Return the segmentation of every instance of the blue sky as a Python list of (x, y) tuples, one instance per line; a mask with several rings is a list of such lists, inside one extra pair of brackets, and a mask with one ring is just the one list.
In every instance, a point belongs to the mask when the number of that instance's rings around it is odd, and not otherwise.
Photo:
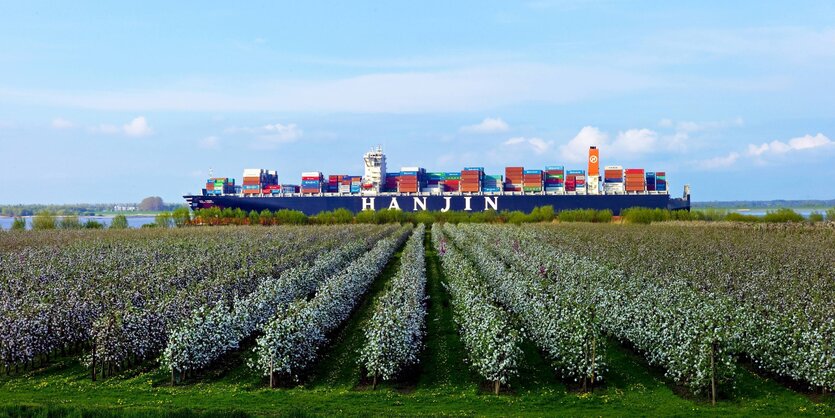
[(0, 203), (132, 202), (153, 194), (175, 202), (185, 193), (198, 191), (209, 173), (240, 178), (243, 168), (276, 168), (283, 183), (298, 183), (301, 171), (362, 174), (361, 156), (371, 145), (383, 144), (391, 167), (419, 165), (439, 172), (478, 164), (499, 175), (507, 164), (535, 168), (559, 164), (582, 169), (588, 144), (600, 145), (602, 163), (667, 171), (673, 193), (691, 183), (694, 200), (776, 199), (835, 199), (835, 2), (706, 2), (546, 0), (524, 2), (265, 2), (236, 6), (226, 2), (8, 2), (0, 18)]

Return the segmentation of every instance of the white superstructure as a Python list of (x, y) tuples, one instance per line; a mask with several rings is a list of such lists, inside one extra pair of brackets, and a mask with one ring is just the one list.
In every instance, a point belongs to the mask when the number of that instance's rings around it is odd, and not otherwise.
[(364, 167), (363, 184), (366, 185), (371, 184), (370, 188), (363, 187), (363, 191), (382, 192), (385, 186), (386, 168), (386, 158), (380, 146), (378, 146), (365, 154), (363, 158), (364, 162)]

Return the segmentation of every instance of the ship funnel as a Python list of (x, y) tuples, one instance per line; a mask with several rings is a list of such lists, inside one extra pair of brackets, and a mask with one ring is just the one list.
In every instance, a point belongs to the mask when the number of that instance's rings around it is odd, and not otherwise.
[(595, 146), (590, 146), (589, 150), (588, 163), (588, 177), (597, 177), (600, 175), (599, 168), (599, 149)]

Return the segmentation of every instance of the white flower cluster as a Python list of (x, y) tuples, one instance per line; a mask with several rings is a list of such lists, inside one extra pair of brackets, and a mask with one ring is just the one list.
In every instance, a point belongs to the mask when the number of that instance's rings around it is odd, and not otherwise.
[(269, 278), (262, 282), (254, 292), (242, 299), (237, 299), (231, 308), (222, 303), (216, 304), (213, 308), (201, 307), (169, 335), (168, 342), (161, 359), (163, 364), (172, 372), (180, 371), (199, 370), (209, 365), (224, 354), (239, 347), (240, 342), (260, 329), (282, 309), (296, 299), (304, 298), (313, 293), (324, 279), (342, 269), (348, 263), (368, 249), (360, 242), (349, 242), (339, 248), (325, 252), (318, 256), (312, 265), (303, 265), (289, 269), (276, 278)]
[(466, 348), (471, 365), (479, 374), (489, 381), (507, 383), (509, 378), (517, 373), (522, 352), (519, 346), (522, 338), (518, 330), (514, 327), (509, 313), (495, 303), (493, 292), (487, 287), (470, 261), (454, 245), (447, 241), (439, 224), (433, 224), (432, 229), (432, 240), (440, 256), (444, 273), (447, 280), (445, 286), (450, 293), (454, 317)]
[(426, 277), (424, 238), (425, 234), (425, 224), (420, 224), (409, 239), (401, 256), (401, 264), (398, 272), (392, 280), (390, 286), (379, 298), (375, 306), (373, 315), (365, 331), (365, 344), (360, 353), (360, 363), (366, 368), (368, 377), (380, 377), (385, 380), (392, 378), (404, 367), (417, 363), (423, 337), (426, 312), (424, 301), (425, 297)]
[(49, 239), (34, 239), (4, 252), (0, 272), (0, 358), (7, 369), (30, 365), (60, 350), (90, 350), (82, 359), (86, 364), (118, 369), (131, 362), (154, 356), (168, 342), (167, 332), (202, 306), (210, 308), (219, 302), (227, 303), (252, 292), (264, 277), (272, 277), (298, 263), (299, 257), (319, 253), (324, 248), (363, 237), (374, 240), (395, 228), (386, 226), (339, 226), (299, 227), (283, 226), (274, 228), (194, 229), (138, 232), (129, 236), (99, 233), (80, 236), (65, 234), (49, 235)]
[[(586, 281), (581, 277), (573, 275), (548, 276), (540, 269), (541, 264), (529, 261), (521, 262), (519, 254), (514, 250), (513, 241), (505, 230), (484, 225), (469, 225), (457, 227), (448, 223), (443, 230), (459, 248), (463, 248), (479, 271), (489, 284), (497, 300), (520, 318), (525, 328), (525, 332), (550, 359), (553, 366), (563, 377), (578, 381), (582, 380), (584, 385), (602, 380), (605, 369), (603, 339), (599, 318), (595, 313), (593, 302), (593, 290), (588, 289)], [(550, 264), (564, 266), (567, 261), (564, 254), (535, 254), (533, 259), (548, 258)], [(557, 272), (562, 269), (552, 269)]]
[(632, 275), (639, 274), (663, 284), (671, 277), (680, 278), (707, 299), (714, 299), (717, 294), (731, 299), (731, 318), (724, 326), (733, 327), (731, 344), (737, 353), (751, 359), (759, 366), (779, 375), (806, 382), (813, 387), (835, 390), (835, 304), (831, 303), (835, 288), (835, 237), (831, 228), (802, 225), (760, 225), (718, 224), (704, 225), (675, 224), (653, 226), (650, 233), (646, 228), (560, 227), (558, 232), (549, 227), (539, 236), (562, 248), (569, 248), (573, 251), (586, 251), (605, 234), (605, 245), (596, 245), (601, 260)]
[[(519, 254), (528, 262), (537, 263), (547, 272), (559, 272), (555, 277), (573, 276), (585, 280), (597, 303), (596, 316), (600, 319), (603, 330), (623, 341), (627, 341), (644, 353), (649, 363), (664, 367), (667, 376), (697, 393), (709, 391), (713, 387), (733, 382), (735, 367), (732, 336), (734, 319), (729, 300), (718, 295), (707, 297), (691, 289), (681, 280), (669, 278), (663, 283), (636, 274), (628, 275), (603, 263), (595, 262), (567, 248), (541, 245), (545, 240), (535, 234), (508, 229), (501, 232), (520, 239)], [(548, 257), (559, 252), (568, 253), (569, 257)]]
[(309, 300), (297, 300), (264, 327), (264, 335), (258, 338), (255, 350), (257, 357), (250, 365), (272, 378), (278, 375), (297, 377), (299, 372), (315, 360), (317, 351), (326, 341), (328, 334), (345, 321), (368, 287), (384, 268), (392, 254), (406, 239), (411, 226), (404, 226), (392, 237), (380, 240), (372, 249), (350, 264), (345, 269), (326, 280), (319, 288), (315, 296)]

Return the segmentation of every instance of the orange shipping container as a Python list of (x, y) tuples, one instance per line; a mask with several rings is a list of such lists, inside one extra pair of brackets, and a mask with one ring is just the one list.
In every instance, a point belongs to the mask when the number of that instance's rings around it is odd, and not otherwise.
[(599, 150), (595, 147), (590, 147), (589, 151), (588, 166), (588, 174), (590, 177), (599, 176), (600, 171), (599, 170)]

